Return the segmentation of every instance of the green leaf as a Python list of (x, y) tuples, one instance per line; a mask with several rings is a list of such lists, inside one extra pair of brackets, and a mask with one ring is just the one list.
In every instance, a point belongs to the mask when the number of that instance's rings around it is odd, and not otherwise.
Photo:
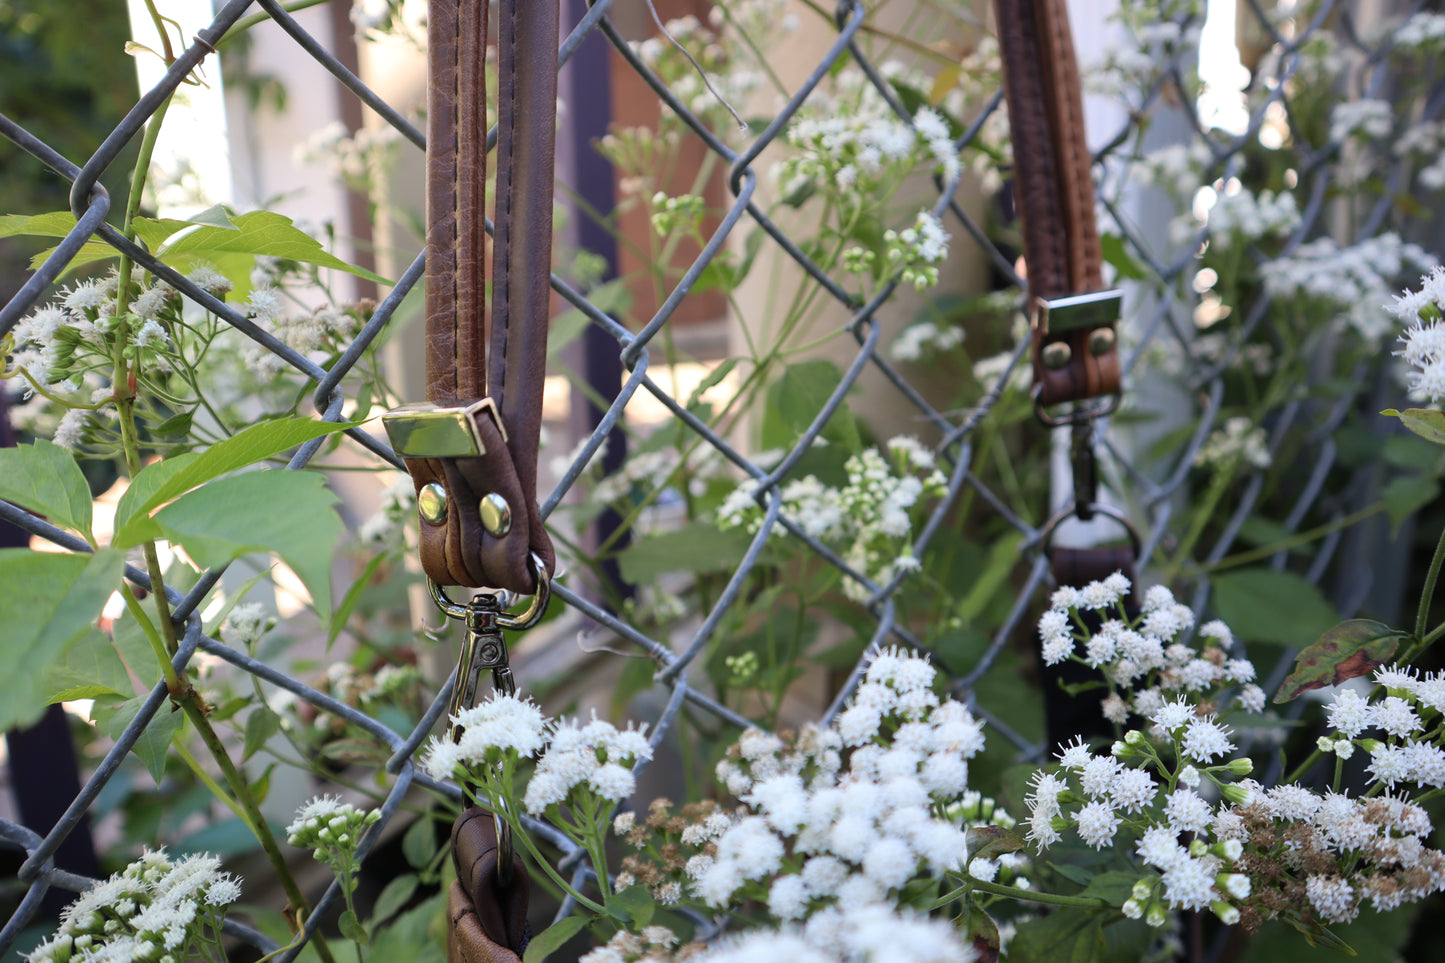
[(1393, 656), (1406, 633), (1381, 623), (1365, 619), (1354, 619), (1336, 625), (1299, 653), (1295, 660), (1296, 668), (1283, 682), (1273, 701), (1278, 704), (1291, 701), (1306, 691), (1338, 684), (1349, 679), (1366, 675), (1383, 665)]
[(85, 632), (60, 660), (51, 665), (45, 674), (45, 688), (50, 694), (47, 700), (51, 703), (113, 695), (125, 698), (134, 694), (134, 688), (129, 675), (110, 639), (97, 629)]
[(1114, 267), (1119, 277), (1132, 280), (1143, 280), (1152, 276), (1128, 253), (1122, 237), (1106, 233), (1100, 236), (1101, 253), (1104, 261)]
[(690, 394), (684, 406), (691, 411), (706, 392), (721, 383), (734, 369), (741, 359), (735, 356), (726, 359), (712, 369), (698, 384)]
[(369, 935), (353, 911), (347, 910), (341, 914), (338, 924), (341, 933), (344, 937), (363, 947), (368, 946), (370, 942)]
[(326, 478), (317, 472), (261, 470), (226, 477), (202, 486), (157, 512), (154, 521), (167, 538), (176, 543), (202, 568), (217, 567), (254, 551), (278, 554), (295, 572), (311, 594), (314, 606), (324, 620), (331, 616), (331, 568), (334, 546), (345, 528), (334, 507), (339, 498), (325, 486)]
[(1315, 586), (1292, 572), (1249, 567), (1213, 577), (1214, 606), (1218, 614), (1236, 634), (1244, 638), (1289, 646), (1302, 644), (1322, 634), (1338, 621), (1338, 614)]
[(74, 530), (82, 534), (91, 545), (95, 544), (92, 528), (92, 499), (89, 486), (74, 457), (69, 451), (41, 438), (28, 445), (0, 449), (0, 497), (30, 511), (45, 517), (58, 526)]
[(423, 815), (408, 828), (403, 837), (402, 844), (403, 853), (409, 865), (418, 870), (425, 869), (436, 854), (438, 849), (434, 822), (430, 815)]
[(360, 575), (348, 590), (331, 618), (331, 624), (327, 640), (327, 651), (344, 629), (351, 615), (369, 588), (376, 571), (387, 558), (386, 554), (378, 554), (369, 561)]
[[(789, 366), (769, 387), (762, 425), (762, 444), (764, 448), (785, 448), (791, 446), (817, 416), (842, 379), (842, 374), (836, 365), (827, 360), (813, 360)], [(841, 446), (851, 454), (862, 448), (858, 426), (845, 406), (840, 406), (825, 426), (822, 437)]]
[(1020, 557), (1018, 550), (1023, 538), (1016, 536), (1005, 536), (996, 541), (990, 550), (985, 564), (971, 585), (968, 593), (959, 604), (957, 614), (967, 624), (979, 617), (987, 605), (997, 597), (1000, 590), (1006, 583)]
[(616, 555), (623, 579), (634, 585), (648, 585), (664, 573), (679, 571), (698, 573), (732, 570), (742, 560), (750, 544), (752, 538), (739, 529), (721, 530), (709, 523), (693, 522), (678, 529), (637, 540)]
[(1392, 537), (1396, 536), (1404, 520), (1436, 499), (1440, 493), (1440, 483), (1432, 476), (1421, 474), (1396, 477), (1382, 490), (1381, 497), (1391, 521)]
[(1017, 852), (1023, 849), (1025, 844), (1022, 838), (1012, 831), (999, 826), (972, 827), (966, 831), (966, 848), (970, 858), (992, 859), (1004, 854)]
[(379, 894), (375, 902), (372, 913), (372, 929), (373, 933), (401, 911), (411, 899), (419, 886), (419, 876), (415, 873), (405, 873), (392, 879)]
[(277, 455), (312, 439), (357, 426), (353, 423), (333, 423), (304, 418), (269, 420), (252, 426), (212, 446), (202, 453), (188, 453), (148, 466), (136, 475), (118, 504), (116, 516), (116, 544), (122, 547), (136, 544), (145, 538), (127, 539), (126, 525), (139, 516), (147, 515), (166, 502), (212, 479)]
[(1403, 425), (1417, 435), (1437, 445), (1445, 445), (1445, 412), (1427, 409), (1411, 408), (1402, 412), (1395, 409), (1387, 409), (1381, 412), (1382, 415), (1399, 418)]
[(64, 238), (77, 225), (77, 218), (69, 211), (56, 211), (32, 215), (11, 214), (0, 216), (0, 237), (25, 236), (34, 236)]
[(556, 922), (536, 936), (528, 943), (523, 959), (523, 963), (542, 963), (549, 955), (557, 950), (584, 928), (589, 922), (586, 918), (578, 916), (568, 916)]
[(608, 911), (617, 919), (625, 924), (629, 923), (638, 928), (648, 926), (655, 912), (657, 905), (649, 890), (641, 884), (636, 884), (613, 894), (607, 905)]
[(445, 889), (438, 895), (403, 913), (395, 920), (375, 934), (374, 946), (367, 957), (376, 961), (416, 960), (439, 960), (447, 958), (444, 934), (450, 930), (445, 918), (447, 894)]
[(962, 929), (966, 939), (974, 947), (977, 963), (998, 963), (1000, 947), (1000, 937), (996, 922), (974, 902), (970, 901), (968, 916)]
[(1065, 907), (1039, 919), (1020, 924), (1010, 944), (1007, 959), (1012, 963), (1095, 963), (1102, 960), (1105, 943), (1100, 922), (1090, 911)]
[(280, 730), (280, 720), (276, 713), (263, 704), (248, 715), (245, 725), (243, 759), (248, 759), (261, 749), (271, 737)]
[[(133, 751), (146, 767), (159, 787), (164, 775), (170, 744), (183, 725), (184, 713), (172, 705), (162, 704), (133, 747)], [(112, 739), (117, 739), (136, 716), (145, 697), (138, 697), (121, 701), (97, 700), (92, 707), (93, 718), (101, 730)]]
[(70, 647), (97, 630), (93, 626), (120, 578), (123, 558), (120, 552), (104, 550), (93, 556), (35, 552), (28, 549), (0, 549), (0, 627), (0, 663), (6, 667), (0, 686), (0, 731), (26, 727), (37, 720), (49, 703), (45, 682), (48, 669), (67, 655)]
[(163, 676), (155, 649), (143, 628), (127, 609), (112, 624), (112, 642), (121, 659), (131, 673), (137, 677), (144, 689), (148, 690)]
[(344, 271), (384, 285), (391, 285), (390, 281), (368, 270), (345, 262), (326, 251), (321, 243), (295, 226), (291, 220), (283, 215), (268, 211), (253, 211), (230, 218), (230, 227), (220, 227), (208, 224), (182, 236), (165, 247), (162, 256), (167, 263), (174, 265), (180, 263), (196, 264), (219, 260), (222, 255), (240, 254), (253, 256), (262, 255)]
[[(208, 853), (223, 857), (239, 856), (259, 851), (260, 844), (250, 826), (237, 816), (229, 816), (218, 821), (208, 822), (199, 829), (176, 841), (173, 845), (175, 853)], [(252, 792), (260, 796), (259, 788), (253, 781)], [(168, 711), (163, 707), (162, 712)]]
[(1119, 907), (1132, 896), (1132, 888), (1140, 878), (1141, 873), (1119, 870), (1113, 870), (1100, 873), (1091, 878), (1081, 895), (1097, 897), (1105, 900), (1114, 906)]

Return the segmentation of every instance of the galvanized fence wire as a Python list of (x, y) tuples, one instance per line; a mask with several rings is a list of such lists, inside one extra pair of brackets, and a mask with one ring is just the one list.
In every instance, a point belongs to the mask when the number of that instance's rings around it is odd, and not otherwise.
[[(831, 72), (849, 58), (903, 122), (914, 118), (859, 41), (869, 10), (858, 0), (838, 3), (832, 45), (770, 123), (739, 151), (730, 147), (639, 58), (611, 20), (612, 0), (596, 0), (561, 46), (564, 65), (587, 37), (600, 34), (697, 140), (726, 164), (730, 199), (706, 242), (648, 322), (631, 331), (559, 276), (551, 279), (556, 293), (616, 340), (628, 377), (587, 442), (542, 505), (544, 517), (556, 511), (641, 390), (744, 477), (753, 479), (764, 516), (741, 562), (697, 627), (685, 639), (655, 638), (564, 583), (553, 587), (556, 597), (659, 663), (654, 685), (667, 689), (666, 709), (653, 721), (652, 738), (659, 745), (686, 704), (739, 728), (751, 723), (689, 679), (742, 593), (770, 538), (787, 538), (862, 587), (873, 622), (869, 653), (886, 644), (921, 645), (896, 605), (906, 571), (879, 582), (853, 566), (784, 510), (783, 487), (867, 370), (875, 368), (940, 439), (935, 450), (946, 470), (947, 494), (934, 506), (911, 547), (916, 559), (945, 531), (958, 496), (967, 488), (1020, 535), (1027, 566), (1011, 608), (975, 665), (952, 685), (966, 699), (1012, 638), (1031, 635), (1025, 622), (1050, 584), (1041, 525), (990, 485), (974, 462), (973, 433), (994, 411), (1029, 351), (1026, 340), (1015, 347), (1006, 368), (968, 410), (938, 409), (886, 355), (879, 312), (891, 303), (902, 279), (893, 276), (864, 302), (852, 295), (765, 211), (758, 198), (760, 154), (778, 141)], [(1209, 148), (1209, 172), (1228, 181), (1277, 102), (1294, 137), (1298, 179), (1309, 200), (1284, 248), (1286, 254), (1326, 232), (1331, 158), (1349, 146), (1333, 141), (1311, 148), (1289, 109), (1289, 83), (1304, 47), (1330, 18), (1352, 47), (1369, 96), (1387, 89), (1390, 37), (1370, 48), (1342, 3), (1321, 2), (1310, 19), (1283, 33), (1276, 19), (1252, 0), (1248, 9), (1279, 51), (1275, 88), (1255, 108), (1243, 133), (1227, 137), (1206, 128), (1194, 109), (1194, 47), (1184, 43), (1158, 57), (1150, 86), (1097, 157), (1101, 208), (1146, 278), (1128, 285), (1134, 312), (1127, 325), (1126, 380), (1159, 344), (1178, 361), (1194, 399), (1188, 440), (1162, 464), (1146, 464), (1116, 431), (1100, 432), (1101, 453), (1115, 473), (1110, 492), (1143, 531), (1141, 569), (1156, 555), (1189, 488), (1195, 459), (1220, 422), (1225, 394), (1221, 377), (1254, 331), (1268, 322), (1270, 299), (1263, 294), (1247, 307), (1243, 336), (1223, 357), (1199, 355), (1189, 285), (1206, 228), (1167, 261), (1156, 238), (1136, 228), (1127, 209), (1139, 116), (1166, 100), (1186, 119), (1192, 140)], [(743, 224), (761, 229), (825, 296), (847, 311), (856, 349), (833, 392), (782, 459), (767, 469), (695, 413), (650, 372), (650, 345)], [(340, 422), (345, 388), (360, 358), (424, 275), (419, 253), (340, 358), (326, 370), (104, 223), (110, 203), (99, 177), (222, 37), (253, 6), (276, 21), (291, 39), (417, 149), (424, 135), (349, 70), (275, 0), (230, 0), (81, 167), (73, 164), (6, 117), (0, 117), (0, 134), (73, 185), (70, 202), (78, 224), (0, 313), (2, 335), (46, 297), (82, 245), (95, 238), (109, 244), (314, 382), (314, 406), (319, 418)], [(417, 769), (413, 756), (444, 714), (453, 683), (448, 682), (414, 729), (401, 733), (330, 695), (204, 634), (198, 608), (222, 574), (212, 569), (187, 593), (168, 590), (182, 641), (173, 666), (182, 672), (198, 652), (208, 653), (363, 731), (390, 750), (391, 789), (360, 849), (365, 857), (415, 784), (460, 799), (458, 787), (436, 782)], [(1271, 454), (1290, 442), (1302, 479), (1281, 525), (1285, 532), (1340, 520), (1359, 507), (1358, 483), (1326, 486), (1340, 456), (1330, 434), (1355, 408), (1354, 396), (1328, 406), (1295, 399), (1261, 415)], [(0, 934), (1, 954), (32, 921), (48, 888), (82, 890), (90, 881), (56, 868), (53, 857), (167, 699), (159, 682), (56, 826), (46, 834), (0, 820), (0, 838), (28, 853), (18, 878), (30, 888)], [(936, 180), (932, 211), (1022, 294), (1012, 254), (999, 248), (959, 201), (962, 175)], [(1231, 513), (1203, 555), (1205, 565), (1227, 557), (1265, 490), (1263, 470), (1246, 472)], [(1389, 213), (1390, 193), (1408, 188), (1411, 172), (1403, 157), (1391, 163), (1383, 196), (1357, 220), (1357, 241), (1377, 233)], [(69, 552), (87, 552), (87, 544), (21, 508), (0, 501), (0, 517)], [(564, 855), (563, 866), (582, 882), (590, 871), (583, 851), (545, 823), (531, 827)], [(999, 94), (986, 101), (954, 146), (962, 154), (975, 149), (981, 130), (1003, 103)], [(1336, 531), (1323, 538), (1306, 573), (1313, 582), (1324, 578), (1342, 538)], [(401, 468), (386, 442), (357, 427), (345, 431), (356, 444)], [(859, 682), (870, 657), (862, 656), (824, 714), (831, 720)], [(311, 934), (338, 904), (340, 889), (333, 883), (305, 923)], [(994, 731), (1031, 758), (1045, 750), (990, 716)], [(279, 947), (240, 923), (227, 923), (227, 933), (269, 954)], [(1423, 119), (1434, 120), (1445, 108), (1445, 87), (1436, 86), (1425, 100)], [(301, 447), (286, 467), (304, 469), (322, 446), (319, 439)], [(1208, 582), (1202, 580), (1191, 602), (1198, 612), (1208, 603)], [(148, 588), (147, 573), (128, 566), (126, 578)], [(1362, 602), (1358, 595), (1337, 601), (1346, 617)], [(1182, 32), (1200, 23), (1188, 10), (1176, 20)], [(1288, 555), (1281, 550), (1267, 564), (1284, 568)], [(300, 951), (292, 948), (277, 957), (286, 963)], [(1269, 674), (1278, 683), (1284, 663)]]

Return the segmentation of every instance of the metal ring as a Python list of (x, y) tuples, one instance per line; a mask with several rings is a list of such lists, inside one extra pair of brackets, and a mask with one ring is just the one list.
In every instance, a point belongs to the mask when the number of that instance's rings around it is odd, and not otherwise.
[(1097, 406), (1088, 407), (1082, 412), (1075, 410), (1063, 418), (1050, 415), (1041, 401), (1042, 385), (1036, 384), (1031, 393), (1035, 417), (1044, 425), (1050, 427), (1058, 427), (1076, 424), (1082, 421), (1091, 421), (1106, 417), (1114, 413), (1119, 407), (1122, 395), (1118, 392), (1108, 396), (1105, 402)]
[[(550, 576), (538, 555), (534, 552), (529, 557), (537, 583), (537, 589), (528, 608), (519, 616), (500, 615), (496, 623), (503, 628), (515, 630), (528, 628), (536, 623), (545, 614), (550, 598)], [(451, 600), (440, 584), (428, 578), (428, 586), (431, 597), (438, 608), (450, 619), (466, 620), (468, 607)], [(516, 597), (513, 593), (504, 592), (503, 606), (510, 605)]]
[[(1105, 516), (1118, 522), (1125, 530), (1129, 537), (1133, 553), (1136, 559), (1140, 556), (1142, 545), (1141, 536), (1129, 518), (1117, 509), (1102, 503), (1093, 503), (1087, 507), (1092, 513)], [(1052, 540), (1056, 531), (1060, 524), (1072, 517), (1077, 517), (1078, 506), (1071, 505), (1060, 511), (1048, 520), (1041, 531), (1041, 549), (1046, 556), (1050, 554)]]

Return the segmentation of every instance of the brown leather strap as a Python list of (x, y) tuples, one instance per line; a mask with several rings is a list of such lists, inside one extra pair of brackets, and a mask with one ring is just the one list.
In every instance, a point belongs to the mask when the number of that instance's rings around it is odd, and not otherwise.
[(457, 877), (449, 891), (448, 963), (518, 963), (528, 938), (527, 913), (529, 882), (525, 867), (520, 857), (513, 855), (510, 882), (504, 886), (497, 881), (498, 854), (493, 814), (475, 806), (462, 813), (453, 826), (452, 848)]
[[(1038, 302), (1098, 291), (1103, 287), (1101, 252), (1094, 211), (1094, 189), (1084, 124), (1080, 81), (1068, 22), (1066, 0), (996, 0), (995, 5), (1013, 147), (1015, 191), (1022, 221), (1031, 313)], [(1048, 332), (1035, 316), (1033, 356), (1035, 383), (1040, 403), (1046, 405), (1115, 393), (1119, 387), (1118, 357), (1111, 338), (1108, 350), (1095, 354), (1099, 341), (1090, 342), (1095, 327)], [(1068, 362), (1055, 368), (1043, 363), (1043, 348), (1054, 341), (1068, 344)]]
[[(463, 406), (490, 396), (500, 423), (484, 410), (470, 417), (481, 455), (405, 458), (418, 492), (433, 482), (446, 490), (446, 517), (421, 521), (420, 554), (424, 572), (437, 584), (503, 588), (530, 594), (537, 589), (532, 555), (549, 574), (556, 561), (536, 500), (536, 469), (546, 357), (555, 132), (558, 0), (498, 0), (499, 121), (492, 312), (486, 311), (485, 233), (487, 0), (431, 0), (428, 31), (430, 72), (427, 179), (427, 277), (426, 320), (428, 400), (439, 407)], [(487, 530), (478, 504), (487, 495), (501, 495), (510, 513), (509, 528)]]

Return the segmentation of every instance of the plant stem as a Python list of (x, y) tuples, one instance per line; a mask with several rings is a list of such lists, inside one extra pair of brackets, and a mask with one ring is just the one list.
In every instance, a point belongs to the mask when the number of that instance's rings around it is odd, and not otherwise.
[(1323, 755), (1322, 751), (1316, 748), (1299, 766), (1278, 784), (1285, 785), (1293, 783), (1299, 780)]
[(940, 897), (935, 902), (932, 908), (939, 908), (972, 891), (984, 892), (1013, 899), (1045, 904), (1096, 909), (1108, 909), (1111, 905), (1106, 901), (1098, 897), (1071, 896), (1033, 891), (974, 879), (970, 879), (966, 884)]
[(1445, 526), (1442, 531), (1429, 567), (1417, 612), (1415, 631), (1415, 636), (1423, 641), (1427, 636), (1427, 626), (1432, 597), (1445, 555)]

